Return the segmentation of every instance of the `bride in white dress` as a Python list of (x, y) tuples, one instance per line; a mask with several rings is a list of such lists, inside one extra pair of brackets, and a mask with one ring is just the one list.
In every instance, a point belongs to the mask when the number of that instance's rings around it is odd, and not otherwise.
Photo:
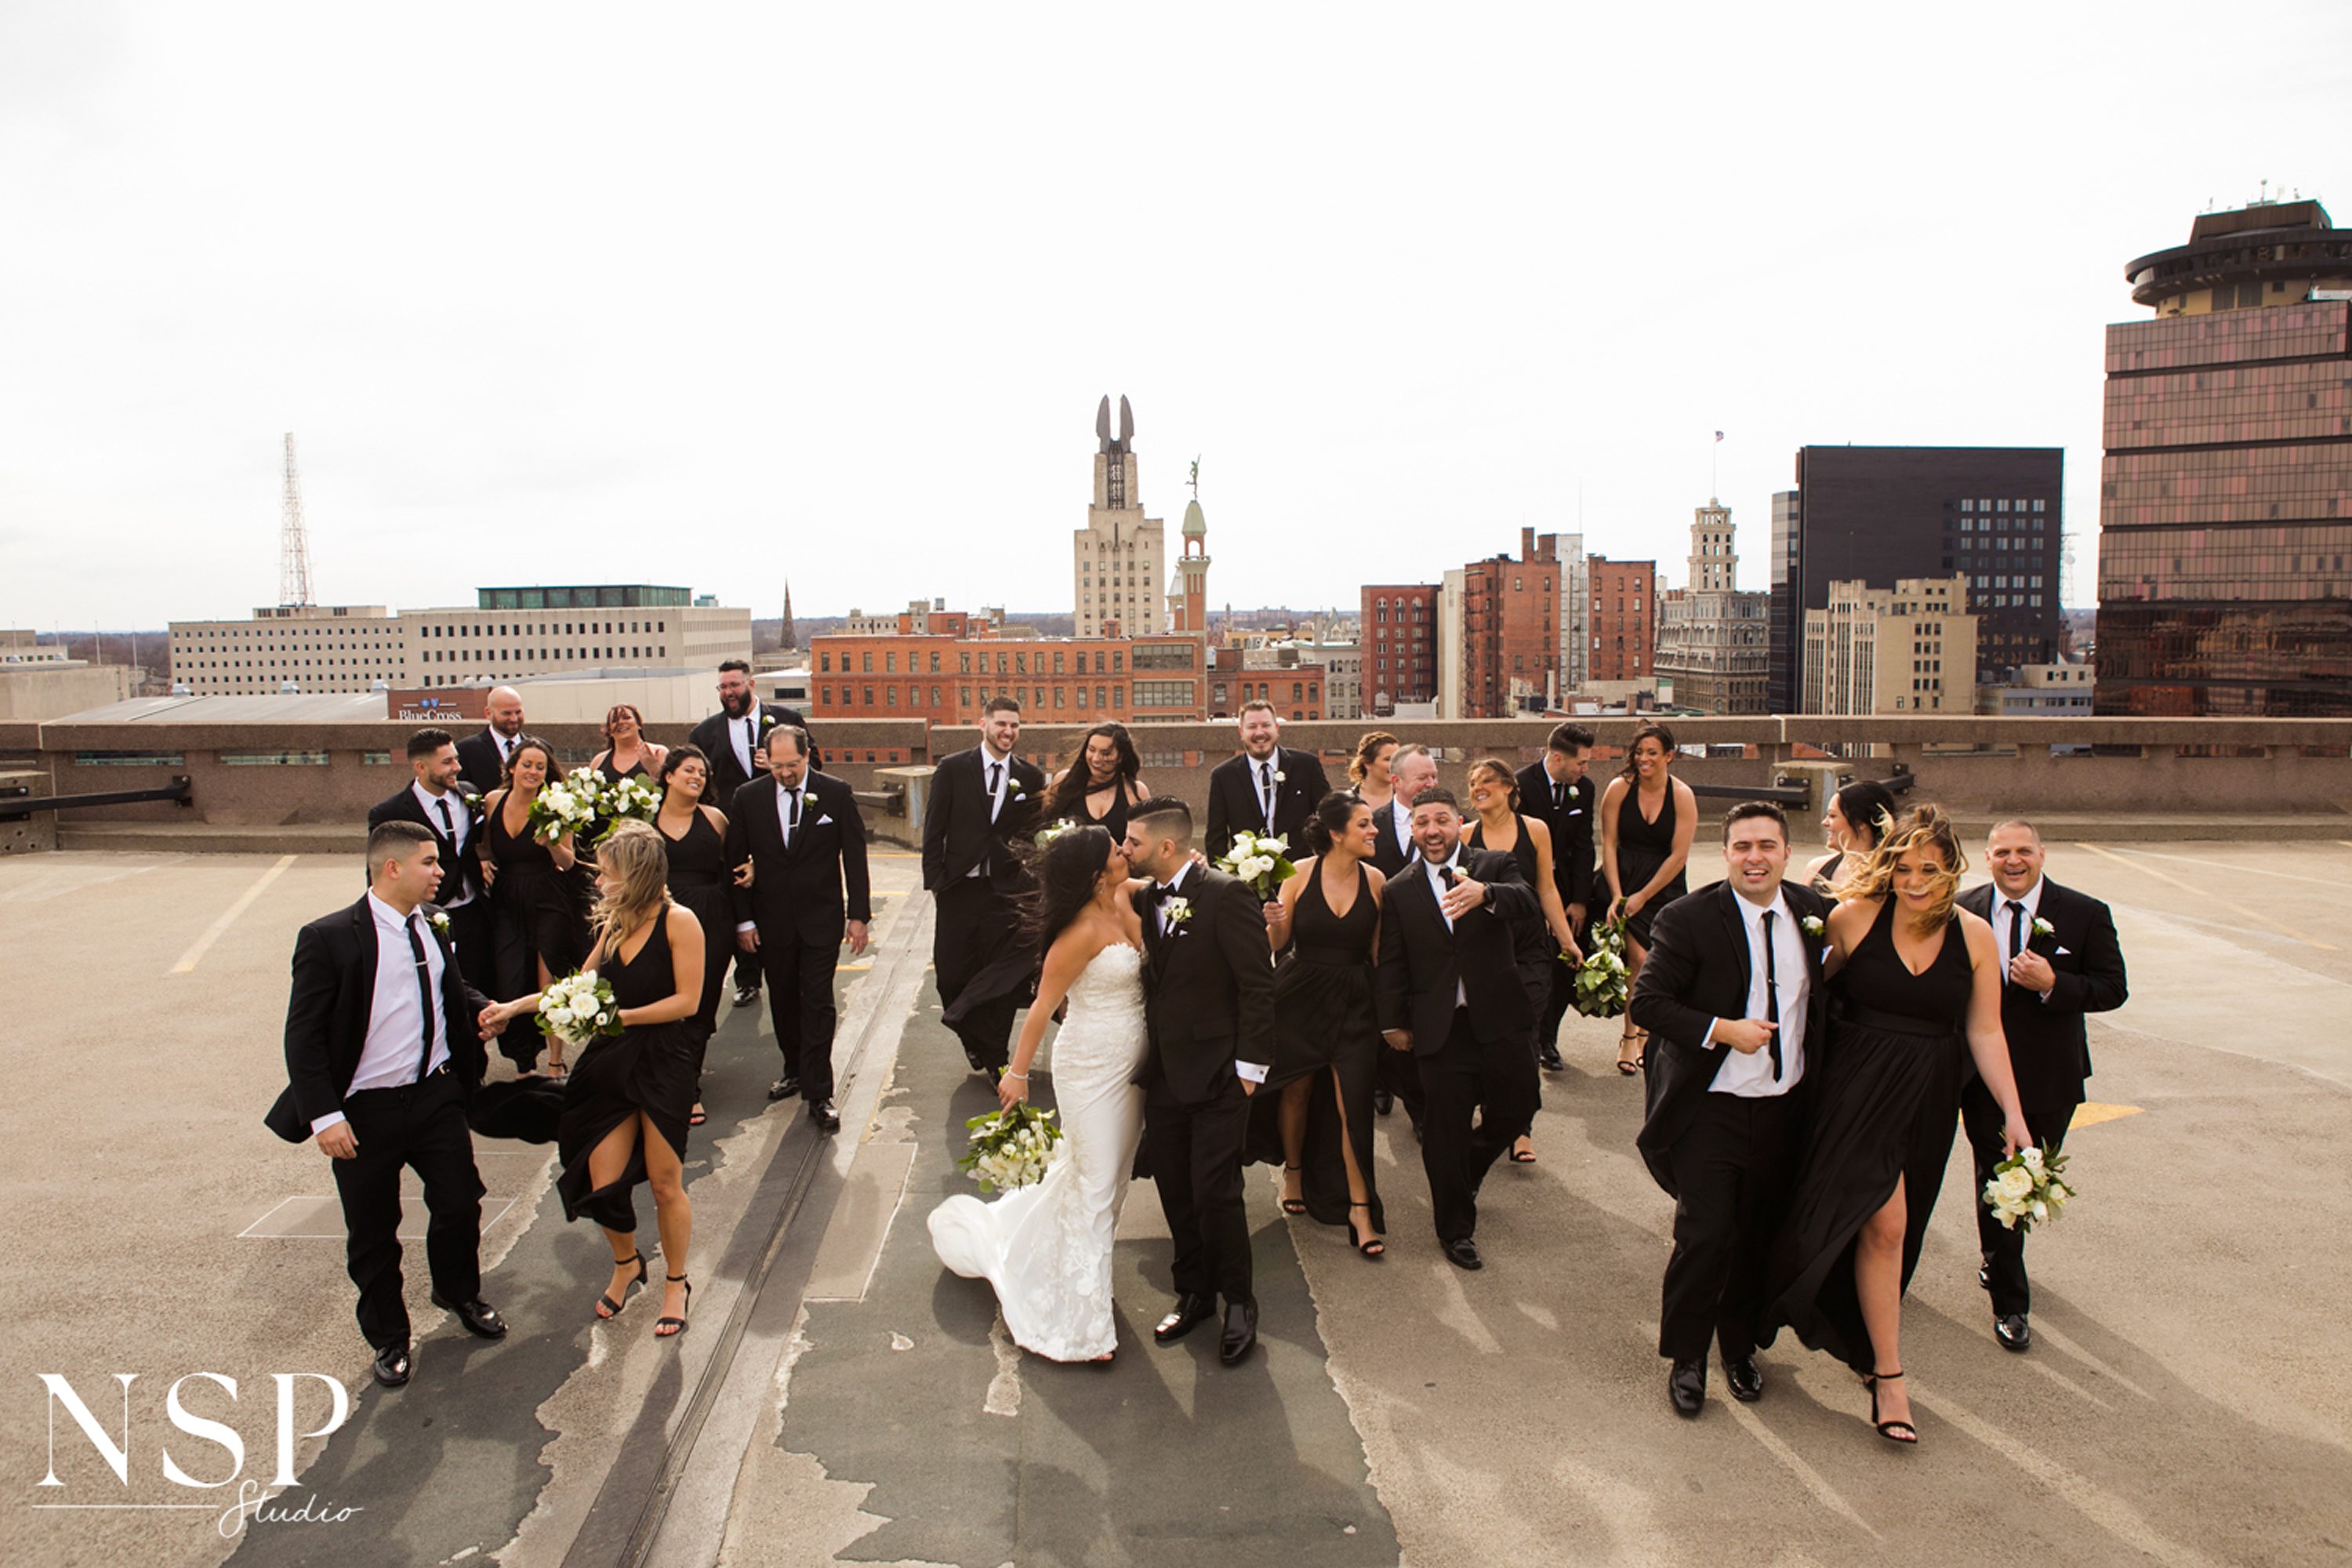
[(1039, 987), (998, 1093), (1006, 1108), (1027, 1099), (1028, 1075), (1052, 1015), (1066, 996), (1068, 1007), (1052, 1052), (1053, 1084), (1066, 1145), (1043, 1181), (986, 1203), (969, 1194), (948, 1198), (928, 1218), (936, 1252), (951, 1272), (991, 1281), (1013, 1341), (1034, 1353), (1060, 1362), (1108, 1361), (1116, 1342), (1111, 1297), (1111, 1251), (1142, 1128), (1143, 1090), (1133, 1082), (1147, 1053), (1140, 929), (1124, 857), (1105, 828), (1081, 825), (1055, 838), (1042, 860), (1039, 939), (1045, 950)]

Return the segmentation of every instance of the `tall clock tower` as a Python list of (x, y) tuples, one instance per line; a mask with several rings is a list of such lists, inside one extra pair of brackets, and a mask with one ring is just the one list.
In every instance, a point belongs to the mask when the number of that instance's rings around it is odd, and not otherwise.
[(1140, 500), (1131, 410), (1126, 396), (1118, 400), (1117, 435), (1113, 434), (1110, 399), (1106, 395), (1098, 407), (1096, 426), (1097, 445), (1087, 526), (1073, 534), (1073, 600), (1076, 635), (1082, 637), (1103, 636), (1108, 623), (1128, 637), (1165, 630), (1160, 597), (1165, 565), (1163, 521), (1145, 516)]

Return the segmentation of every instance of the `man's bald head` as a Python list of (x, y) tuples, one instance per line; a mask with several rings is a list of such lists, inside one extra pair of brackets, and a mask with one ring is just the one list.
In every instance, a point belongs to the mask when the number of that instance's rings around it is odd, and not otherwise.
[(522, 698), (513, 687), (500, 686), (490, 689), (486, 701), (486, 717), (490, 728), (503, 737), (513, 738), (520, 733), (524, 721)]

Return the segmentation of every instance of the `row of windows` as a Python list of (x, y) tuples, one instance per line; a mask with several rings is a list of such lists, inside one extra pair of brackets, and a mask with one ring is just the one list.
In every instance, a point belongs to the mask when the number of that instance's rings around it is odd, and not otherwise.
[[(1957, 505), (1962, 513), (1980, 512), (2009, 513), (2013, 510), (2011, 499), (1979, 499), (1961, 498)], [(2038, 513), (2046, 511), (2047, 500), (2038, 499), (2030, 500), (2021, 498), (2014, 500), (2014, 511), (2021, 513), (2031, 511)]]
[(666, 620), (590, 623), (483, 623), (459, 622), (423, 625), (419, 629), (421, 637), (445, 639), (461, 637), (642, 635), (646, 633), (666, 634)]

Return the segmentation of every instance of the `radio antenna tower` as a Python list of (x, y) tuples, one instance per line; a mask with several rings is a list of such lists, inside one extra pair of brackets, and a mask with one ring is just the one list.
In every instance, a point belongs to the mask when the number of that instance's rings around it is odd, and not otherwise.
[(310, 561), (302, 509), (300, 488), (293, 433), (284, 436), (284, 480), (281, 531), (280, 606), (310, 606), (313, 604)]

